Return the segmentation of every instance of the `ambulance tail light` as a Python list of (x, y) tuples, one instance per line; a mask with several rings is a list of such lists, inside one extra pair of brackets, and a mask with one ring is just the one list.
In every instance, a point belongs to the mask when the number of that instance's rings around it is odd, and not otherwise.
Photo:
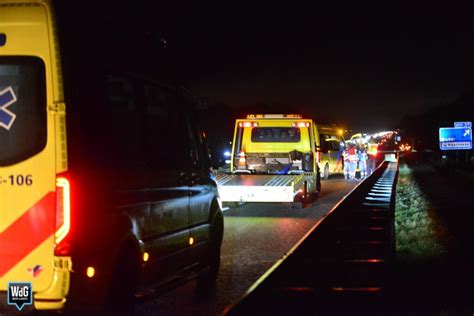
[(70, 246), (66, 238), (70, 231), (71, 225), (70, 193), (70, 184), (69, 180), (65, 177), (57, 177), (56, 182), (56, 220), (55, 243), (55, 255), (68, 255), (70, 250)]

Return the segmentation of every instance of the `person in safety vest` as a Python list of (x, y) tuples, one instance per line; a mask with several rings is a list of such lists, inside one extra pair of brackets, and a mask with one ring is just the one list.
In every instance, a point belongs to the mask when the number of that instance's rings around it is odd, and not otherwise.
[(363, 144), (360, 148), (358, 153), (359, 167), (361, 174), (361, 179), (365, 178), (368, 174), (367, 173), (367, 154), (366, 149), (364, 145)]
[(342, 154), (343, 164), (343, 170), (345, 179), (349, 180), (350, 179), (349, 174), (350, 167), (349, 156), (349, 147), (348, 143), (346, 143), (343, 150)]
[(355, 144), (350, 143), (348, 151), (349, 171), (349, 179), (351, 180), (355, 179), (355, 174), (358, 160), (358, 156), (357, 151)]

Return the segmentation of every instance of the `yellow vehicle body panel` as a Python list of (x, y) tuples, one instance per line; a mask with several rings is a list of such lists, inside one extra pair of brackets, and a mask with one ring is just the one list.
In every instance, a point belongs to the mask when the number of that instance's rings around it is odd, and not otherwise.
[[(307, 124), (307, 127), (300, 127), (300, 142), (252, 142), (251, 137), (252, 127), (243, 127), (243, 132), (241, 138), (241, 143), (240, 150), (246, 153), (253, 154), (264, 153), (269, 154), (288, 153), (294, 151), (298, 151), (304, 153), (311, 153), (316, 154), (316, 147), (319, 146), (319, 141), (317, 131), (312, 120), (292, 117), (278, 118), (262, 118), (257, 115), (251, 118), (243, 119), (237, 119), (235, 125), (231, 158), (231, 172), (234, 171), (235, 160), (239, 153), (237, 150), (235, 145), (239, 138), (238, 133), (239, 126), (246, 123), (257, 124), (253, 127), (294, 127), (294, 125), (299, 123), (303, 124)], [(313, 158), (313, 170), (316, 170), (317, 164)]]
[[(0, 211), (2, 215), (0, 219), (0, 244), (8, 246), (0, 252), (0, 291), (5, 291), (9, 282), (31, 282), (34, 297), (43, 298), (44, 302), (34, 301), (35, 307), (41, 309), (57, 309), (63, 307), (69, 288), (69, 275), (72, 264), (61, 267), (55, 265), (58, 259), (54, 255), (55, 236), (56, 175), (67, 170), (65, 118), (65, 107), (63, 101), (62, 82), (58, 46), (56, 40), (51, 7), (48, 1), (18, 1), (0, 0), (0, 32), (6, 35), (6, 44), (0, 47), (0, 59), (4, 57), (39, 57), (44, 64), (46, 107), (46, 144), (41, 151), (17, 163), (0, 166)], [(46, 237), (29, 248), (24, 246), (24, 254), (18, 252), (19, 241), (9, 238), (17, 235), (20, 230), (24, 235), (24, 241), (35, 237), (39, 230)], [(40, 274), (31, 273), (35, 267), (40, 267)], [(25, 93), (17, 89), (18, 98)], [(14, 253), (15, 260), (11, 259), (10, 253)], [(65, 256), (67, 262), (71, 259)], [(8, 238), (2, 242), (1, 238)], [(28, 236), (29, 231), (33, 236)], [(14, 260), (6, 264), (8, 260)]]
[[(294, 142), (271, 143), (261, 142), (251, 142), (251, 127), (248, 128), (244, 128), (242, 143), (242, 150), (249, 153), (264, 153), (262, 152), (270, 153), (289, 152), (295, 150), (302, 152), (311, 152), (309, 128), (301, 128), (301, 141), (296, 143)], [(306, 122), (311, 123), (311, 120), (291, 120), (287, 119), (283, 120), (267, 120), (253, 120), (258, 122), (258, 127), (292, 127), (292, 123), (297, 122)], [(245, 122), (249, 120), (237, 120), (237, 124), (241, 122)]]

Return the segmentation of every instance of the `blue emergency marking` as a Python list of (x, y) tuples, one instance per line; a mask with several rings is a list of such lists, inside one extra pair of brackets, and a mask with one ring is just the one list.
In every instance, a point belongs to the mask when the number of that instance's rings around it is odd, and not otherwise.
[(12, 86), (0, 91), (0, 126), (8, 130), (10, 129), (16, 117), (17, 116), (6, 108), (17, 101), (17, 99), (12, 88)]

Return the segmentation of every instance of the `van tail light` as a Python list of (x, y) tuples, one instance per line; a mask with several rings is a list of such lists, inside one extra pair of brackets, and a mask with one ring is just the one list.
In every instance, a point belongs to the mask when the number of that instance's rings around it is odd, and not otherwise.
[(239, 154), (238, 167), (238, 169), (245, 169), (246, 167), (246, 157), (245, 152), (241, 151)]
[(71, 225), (70, 193), (70, 184), (69, 180), (65, 177), (57, 177), (56, 182), (56, 220), (55, 243), (55, 255), (68, 255), (70, 251), (70, 245), (66, 238), (70, 231)]

